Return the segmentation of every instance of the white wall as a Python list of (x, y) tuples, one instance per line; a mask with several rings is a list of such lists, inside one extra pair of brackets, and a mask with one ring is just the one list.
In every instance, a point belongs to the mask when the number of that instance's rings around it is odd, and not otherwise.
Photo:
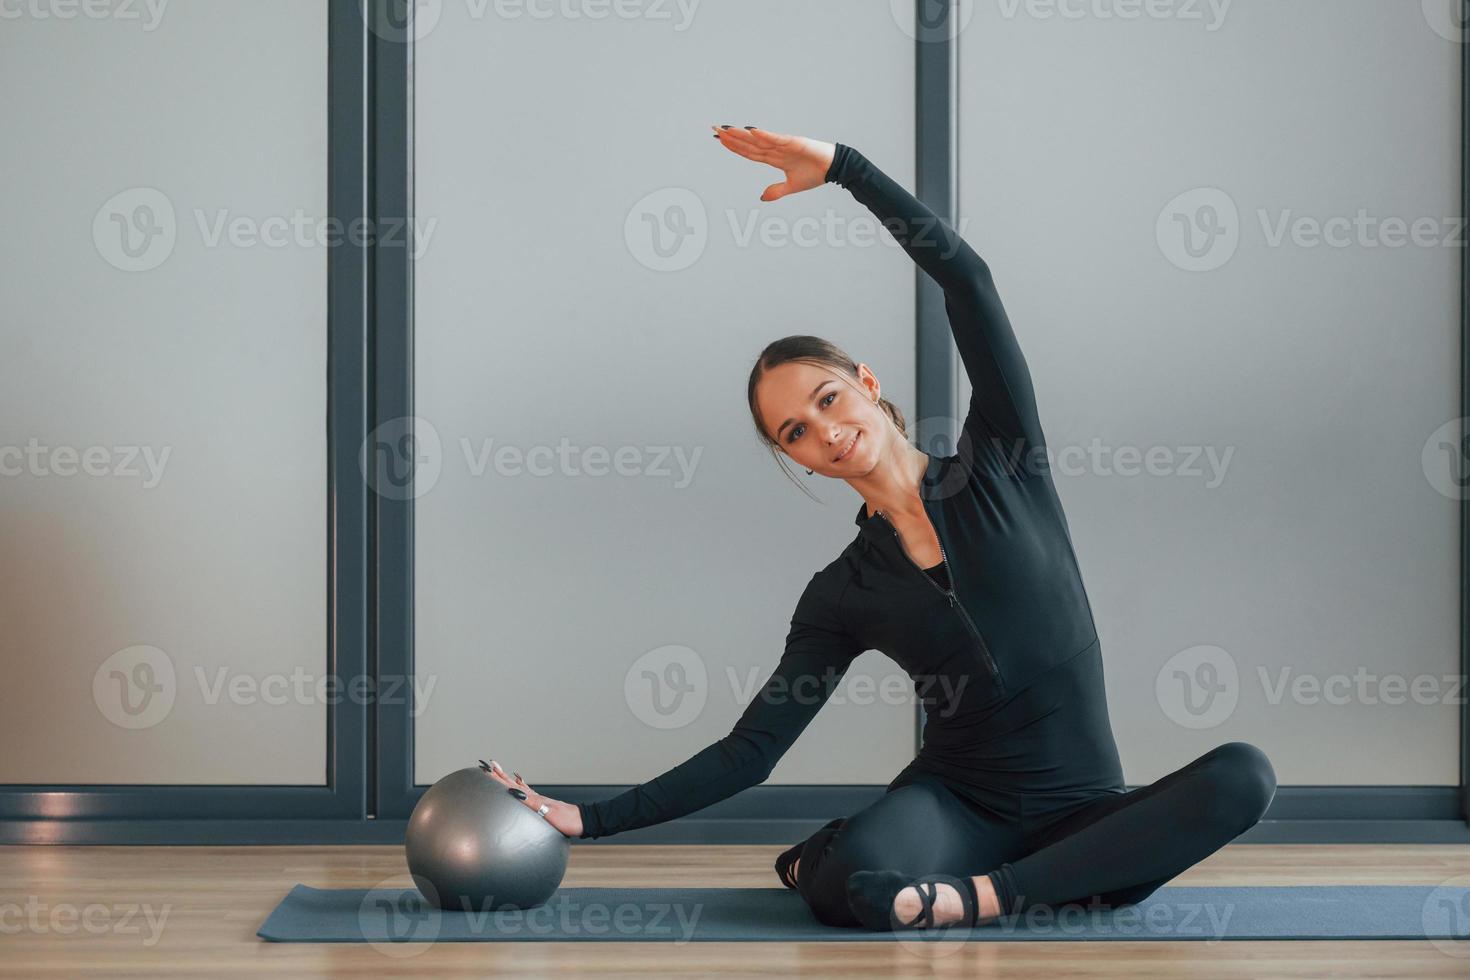
[[(860, 498), (847, 487), (813, 476), (816, 505), (789, 482), (757, 440), (744, 399), (747, 373), (765, 343), (795, 332), (826, 336), (879, 369), (886, 395), (914, 414), (914, 265), (896, 246), (882, 246), (870, 213), (835, 185), (766, 205), (757, 198), (780, 172), (735, 156), (711, 138), (710, 124), (754, 125), (856, 144), (897, 179), (913, 185), (914, 45), (886, 4), (707, 0), (685, 21), (677, 5), (629, 5), (672, 18), (494, 18), (474, 19), (469, 5), (449, 4), (416, 49), (416, 210), (420, 227), (437, 220), (416, 273), (416, 413), (432, 425), (443, 446), (441, 475), (416, 502), (416, 665), (422, 683), (437, 683), (416, 724), (416, 779), (422, 783), (489, 754), (540, 782), (620, 783), (647, 780), (724, 735), (779, 658), (796, 600), (809, 578), (852, 540)], [(874, 685), (901, 672), (871, 651), (782, 762), (771, 782), (883, 783), (913, 756), (913, 696), (865, 704), (855, 677)], [(666, 718), (652, 707), (644, 656), (671, 644), (688, 648), (688, 685), (702, 663), (707, 681)], [(541, 476), (472, 471), (463, 449), (555, 447), (567, 441), (570, 461)], [(680, 208), (697, 233), (677, 244), (666, 224), (670, 270), (653, 250), (644, 215), (677, 222)], [(624, 453), (630, 475), (583, 475), (587, 446)], [(695, 463), (687, 477), (667, 450)]]
[[(155, 20), (146, 5), (71, 5), (72, 19), (37, 18), (55, 5), (15, 5), (0, 26), (0, 172), (6, 185), (6, 234), (0, 237), (0, 555), (0, 744), (0, 783), (324, 784), (326, 705), (310, 694), (297, 698), (297, 677), (318, 681), (326, 666), (325, 442), (326, 248), (294, 243), (293, 216), (320, 219), (326, 212), (326, 4), (323, 0), (175, 1)], [(289, 232), (279, 248), (228, 232), (214, 240), (221, 217), (248, 231)], [(128, 12), (137, 18), (82, 16), (83, 9)], [(130, 225), (130, 258), (117, 219)]]

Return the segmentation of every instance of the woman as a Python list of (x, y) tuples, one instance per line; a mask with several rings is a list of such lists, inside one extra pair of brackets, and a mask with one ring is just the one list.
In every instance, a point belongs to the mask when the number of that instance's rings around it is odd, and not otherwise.
[(607, 801), (575, 805), (546, 798), (493, 764), (491, 774), (568, 836), (594, 838), (673, 819), (760, 783), (820, 708), (854, 658), (867, 649), (880, 649), (908, 671), (927, 710), (922, 749), (875, 803), (849, 817), (835, 819), (776, 859), (776, 871), (823, 923), (881, 929), (971, 925), (1040, 904), (1088, 903), (1112, 906), (1136, 903), (1258, 822), (1275, 794), (1275, 773), (1262, 751), (1244, 742), (1227, 742), (1148, 786), (1127, 792), (1106, 708), (1099, 641), (1062, 509), (1048, 468), (1030, 375), (985, 261), (945, 223), (850, 146), (726, 125), (715, 130), (725, 148), (785, 172), (760, 198), (767, 202), (835, 181), (864, 204), (943, 291), (950, 325), (973, 391), (954, 456), (930, 457), (909, 443), (901, 413), (883, 397), (874, 372), (819, 338), (793, 335), (768, 345), (752, 370), (748, 394), (756, 429), (770, 448), (821, 475), (844, 480), (862, 496), (857, 536), (832, 563), (813, 575), (797, 603), (782, 658), (766, 686), (727, 736), (660, 776)]

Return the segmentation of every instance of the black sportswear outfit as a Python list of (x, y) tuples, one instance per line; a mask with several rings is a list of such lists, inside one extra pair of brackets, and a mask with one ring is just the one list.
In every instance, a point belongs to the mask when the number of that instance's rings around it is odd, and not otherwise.
[(1029, 372), (985, 262), (950, 226), (851, 147), (839, 143), (826, 180), (842, 185), (876, 216), (915, 262), (942, 287), (952, 332), (973, 391), (954, 456), (930, 456), (919, 492), (943, 548), (949, 583), (931, 577), (908, 556), (892, 523), (860, 506), (857, 535), (835, 560), (813, 575), (796, 605), (783, 654), (769, 681), (726, 736), (667, 772), (608, 800), (579, 805), (587, 839), (674, 819), (761, 783), (821, 707), (852, 660), (868, 648), (883, 651), (909, 673), (927, 713), (921, 749), (879, 800), (852, 816), (831, 821), (802, 845), (797, 886), (818, 919), (829, 924), (857, 924), (846, 902), (845, 881), (853, 871), (891, 869), (917, 874), (990, 875), (1006, 913), (1037, 903), (1137, 901), (1258, 822), (1275, 792), (1274, 772), (1262, 751), (1244, 742), (1226, 743), (1149, 786), (1127, 791), (1108, 716), (1099, 641), (1062, 508), (1049, 470)]

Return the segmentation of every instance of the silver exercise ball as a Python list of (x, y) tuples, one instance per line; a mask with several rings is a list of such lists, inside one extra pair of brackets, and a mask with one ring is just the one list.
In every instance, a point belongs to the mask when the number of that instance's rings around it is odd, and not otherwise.
[(417, 803), (408, 822), (405, 843), (409, 872), (424, 897), (437, 907), (452, 910), (478, 911), (531, 908), (545, 903), (558, 888), (566, 870), (569, 853), (569, 839), (484, 771), (472, 766), (448, 774), (431, 786)]

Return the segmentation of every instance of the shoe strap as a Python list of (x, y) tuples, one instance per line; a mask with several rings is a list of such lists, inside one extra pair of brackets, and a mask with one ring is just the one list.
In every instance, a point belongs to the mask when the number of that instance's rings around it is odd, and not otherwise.
[(934, 911), (937, 898), (937, 886), (934, 881), (919, 880), (913, 884), (921, 900), (921, 911), (905, 925), (911, 928), (917, 926), (921, 920), (926, 928), (932, 928), (934, 924)]

